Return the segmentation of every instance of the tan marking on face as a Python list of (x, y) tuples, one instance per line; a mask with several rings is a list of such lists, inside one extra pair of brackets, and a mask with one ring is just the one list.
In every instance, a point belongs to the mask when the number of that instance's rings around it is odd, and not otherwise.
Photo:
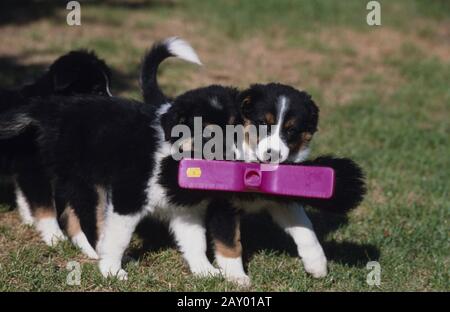
[(290, 119), (285, 122), (283, 127), (285, 128), (283, 129), (288, 129), (294, 126), (296, 122), (296, 119), (294, 118), (292, 118)]
[(308, 132), (304, 132), (303, 134), (302, 132), (302, 138), (304, 142), (308, 142), (311, 141), (311, 140), (313, 136), (313, 134)]
[(274, 115), (271, 113), (266, 113), (265, 116), (266, 123), (269, 125), (274, 125), (275, 123), (275, 119), (276, 119)]
[(56, 211), (54, 207), (52, 206), (39, 206), (34, 210), (33, 214), (36, 219), (53, 218), (57, 217), (56, 216)]
[(62, 220), (65, 224), (65, 229), (69, 237), (71, 238), (75, 236), (81, 232), (81, 227), (80, 222), (78, 217), (71, 206), (67, 206), (61, 216)]
[(241, 237), (240, 230), (240, 220), (238, 216), (235, 220), (236, 227), (235, 234), (233, 241), (233, 245), (229, 246), (220, 241), (221, 240), (214, 239), (215, 249), (216, 252), (222, 256), (228, 258), (236, 258), (241, 257), (242, 253)]
[(244, 98), (242, 102), (242, 105), (247, 105), (251, 103), (251, 96), (248, 96)]
[(310, 141), (312, 140), (313, 134), (312, 134), (308, 132), (304, 132), (300, 135), (300, 139), (296, 142), (288, 144), (289, 148), (290, 148), (291, 152), (297, 152), (306, 149), (309, 145)]
[(98, 199), (96, 209), (96, 224), (97, 236), (100, 237), (104, 224), (105, 214), (107, 202), (107, 195), (105, 190), (103, 187), (97, 186), (96, 189), (97, 189)]

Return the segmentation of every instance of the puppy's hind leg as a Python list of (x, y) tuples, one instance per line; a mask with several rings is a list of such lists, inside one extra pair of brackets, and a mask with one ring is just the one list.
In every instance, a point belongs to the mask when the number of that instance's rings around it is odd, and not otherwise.
[(74, 211), (73, 208), (67, 205), (61, 217), (62, 222), (64, 223), (64, 227), (68, 236), (74, 245), (79, 248), (84, 255), (91, 259), (98, 259), (99, 257), (97, 253), (93, 247), (92, 247), (83, 231), (81, 229), (80, 221), (78, 217)]
[(45, 243), (50, 246), (55, 246), (58, 242), (66, 239), (58, 224), (56, 211), (54, 205), (52, 190), (50, 180), (38, 165), (34, 166), (19, 167), (16, 182), (16, 190), (17, 200), (23, 204), (22, 209), (19, 205), (19, 210), (25, 219), (29, 219), (26, 204), (29, 204), (33, 222), (40, 235)]
[(206, 230), (204, 223), (204, 216), (198, 211), (191, 211), (195, 209), (193, 208), (189, 212), (185, 211), (177, 211), (170, 221), (170, 229), (173, 233), (178, 246), (188, 264), (191, 271), (194, 275), (202, 277), (220, 275), (220, 271), (213, 266), (208, 259), (206, 253), (207, 249)]
[(17, 204), (19, 214), (21, 218), (23, 224), (28, 225), (33, 225), (34, 221), (31, 211), (31, 208), (26, 198), (17, 182), (15, 182), (15, 188), (16, 206)]
[(99, 267), (103, 277), (114, 276), (121, 280), (127, 280), (128, 277), (126, 271), (122, 269), (121, 263), (124, 253), (130, 242), (133, 234), (137, 225), (144, 215), (143, 210), (145, 198), (139, 191), (139, 184), (136, 185), (131, 182), (122, 181), (123, 184), (112, 188), (111, 198), (108, 202), (105, 218), (103, 222), (103, 226), (97, 246), (97, 250), (100, 256)]
[(220, 200), (213, 200), (208, 207), (207, 218), (207, 225), (213, 239), (215, 250), (215, 257), (221, 271), (225, 278), (230, 281), (236, 283), (241, 286), (250, 286), (250, 279), (247, 275), (244, 270), (242, 258), (242, 247), (240, 239), (240, 213), (226, 201)]
[(92, 259), (98, 259), (98, 255), (93, 247), (97, 241), (96, 222), (95, 208), (98, 201), (97, 193), (94, 188), (89, 186), (84, 183), (71, 181), (69, 182), (60, 178), (56, 182), (54, 187), (55, 199), (55, 205), (59, 220), (73, 244), (79, 248), (83, 254)]
[(313, 229), (312, 223), (307, 216), (302, 206), (298, 204), (293, 203), (286, 206), (275, 206), (269, 209), (269, 212), (272, 216), (273, 220), (291, 236), (297, 245), (298, 251), (304, 265), (305, 270), (314, 277), (319, 278), (327, 275), (327, 259)]

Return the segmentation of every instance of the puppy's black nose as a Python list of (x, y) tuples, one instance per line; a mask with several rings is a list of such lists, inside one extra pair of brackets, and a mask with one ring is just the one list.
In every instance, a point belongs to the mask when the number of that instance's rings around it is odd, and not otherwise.
[(264, 162), (278, 163), (281, 157), (280, 153), (281, 153), (280, 151), (275, 149), (269, 148), (266, 150)]

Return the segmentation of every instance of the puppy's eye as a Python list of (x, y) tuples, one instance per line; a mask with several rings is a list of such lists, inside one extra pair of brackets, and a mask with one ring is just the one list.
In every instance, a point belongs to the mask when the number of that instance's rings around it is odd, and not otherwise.
[(286, 135), (293, 136), (297, 134), (297, 129), (293, 127), (290, 127), (292, 128), (287, 129), (286, 133), (288, 134)]

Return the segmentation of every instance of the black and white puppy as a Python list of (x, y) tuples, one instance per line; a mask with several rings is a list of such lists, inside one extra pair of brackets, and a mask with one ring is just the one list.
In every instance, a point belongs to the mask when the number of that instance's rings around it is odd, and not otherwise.
[[(255, 213), (265, 210), (295, 241), (307, 271), (316, 277), (326, 276), (327, 271), (325, 255), (301, 204), (296, 199), (284, 199), (258, 194), (195, 191), (181, 189), (177, 183), (177, 162), (167, 156), (162, 162), (160, 184), (166, 189), (161, 191), (165, 197), (169, 197), (169, 204), (190, 208), (182, 214), (180, 208), (170, 224), (176, 239), (191, 269), (201, 266), (211, 275), (215, 272), (206, 257), (206, 244), (205, 229), (209, 227), (215, 249), (215, 257), (221, 272), (228, 280), (236, 282), (241, 285), (249, 285), (250, 280), (244, 270), (242, 262), (242, 247), (240, 241), (239, 221), (241, 213)], [(242, 131), (246, 132), (250, 126), (273, 126), (264, 137), (258, 130), (253, 145), (249, 136), (245, 135), (242, 151), (246, 154), (246, 161), (274, 161), (266, 158), (266, 154), (275, 155), (277, 163), (293, 160), (298, 163), (306, 158), (309, 150), (309, 142), (317, 128), (318, 118), (318, 109), (308, 94), (298, 91), (291, 87), (278, 84), (254, 85), (250, 89), (237, 94), (236, 89), (216, 86), (189, 92), (187, 98), (180, 96), (162, 117), (162, 123), (167, 137), (175, 125), (180, 124), (187, 125), (192, 131), (194, 117), (201, 117), (203, 129), (212, 124), (220, 126), (224, 133), (227, 125), (242, 125)], [(189, 149), (195, 145), (193, 136), (180, 145)], [(183, 228), (184, 235), (178, 234), (177, 227)], [(172, 143), (179, 138), (174, 137)]]
[[(143, 216), (149, 213), (170, 219), (171, 227), (183, 241), (182, 247), (189, 247), (193, 244), (198, 245), (191, 237), (190, 233), (200, 233), (201, 239), (205, 234), (197, 228), (196, 216), (188, 213), (189, 207), (171, 204), (170, 198), (161, 182), (161, 170), (165, 170), (166, 164), (163, 160), (171, 156), (171, 143), (165, 140), (159, 117), (169, 108), (170, 102), (164, 97), (146, 97), (145, 104), (116, 97), (86, 96), (59, 97), (55, 96), (42, 99), (32, 98), (29, 105), (18, 108), (0, 116), (0, 139), (16, 137), (28, 129), (35, 127), (38, 132), (37, 142), (42, 159), (55, 181), (55, 198), (79, 218), (81, 230), (85, 233), (90, 242), (95, 241), (96, 234), (92, 223), (96, 222), (98, 206), (102, 200), (98, 195), (103, 192), (106, 208), (102, 216), (103, 222), (96, 247), (100, 259), (99, 266), (101, 273), (105, 276), (112, 275), (124, 280), (128, 276), (121, 266), (122, 256), (129, 243), (136, 226)], [(156, 45), (150, 54), (161, 49), (166, 51), (166, 56), (175, 56), (196, 63), (200, 63), (193, 49), (184, 41), (176, 38), (171, 38)], [(208, 266), (195, 257), (195, 250), (188, 258), (193, 258), (192, 268), (194, 272), (207, 273), (214, 269), (208, 261)], [(143, 87), (149, 87), (145, 82), (154, 83), (157, 81), (143, 77)], [(191, 252), (192, 248), (184, 248), (184, 252)], [(153, 86), (153, 90), (158, 90), (157, 86)]]
[[(362, 199), (365, 189), (362, 171), (352, 160), (329, 157), (323, 157), (304, 163), (309, 153), (310, 143), (318, 127), (319, 110), (309, 94), (286, 85), (272, 83), (265, 85), (254, 85), (242, 92), (230, 87), (212, 86), (190, 91), (176, 98), (160, 118), (166, 139), (170, 143), (192, 152), (190, 156), (195, 156), (197, 139), (204, 143), (204, 137), (196, 137), (194, 118), (201, 118), (201, 132), (213, 125), (218, 126), (225, 134), (227, 125), (241, 126), (244, 133), (243, 147), (238, 140), (231, 150), (240, 158), (244, 152), (244, 160), (251, 161), (330, 166), (334, 168), (336, 173), (336, 192), (333, 198), (325, 201), (271, 196), (262, 194), (219, 192), (181, 189), (177, 182), (178, 162), (168, 155), (169, 144), (157, 167), (157, 177), (152, 181), (158, 196), (153, 199), (171, 208), (170, 213), (165, 215), (179, 247), (192, 272), (206, 274), (216, 274), (217, 270), (211, 264), (206, 256), (206, 227), (210, 230), (215, 251), (215, 257), (221, 273), (229, 280), (245, 286), (250, 284), (250, 280), (243, 268), (240, 238), (240, 214), (267, 211), (276, 223), (290, 235), (296, 244), (306, 271), (316, 277), (324, 277), (327, 273), (327, 260), (310, 221), (302, 206), (306, 204), (321, 209), (325, 208), (338, 212), (344, 212), (357, 206)], [(192, 136), (180, 140), (173, 128), (177, 125), (183, 125), (188, 127)], [(271, 126), (265, 134), (257, 128), (256, 137), (247, 134), (251, 126)], [(223, 159), (229, 153), (224, 149)]]
[[(314, 277), (324, 277), (327, 273), (327, 259), (311, 223), (304, 209), (305, 205), (340, 213), (344, 213), (356, 207), (362, 200), (365, 193), (364, 175), (360, 167), (351, 160), (326, 156), (306, 162), (310, 149), (310, 143), (318, 126), (319, 110), (309, 94), (289, 86), (275, 83), (270, 83), (265, 85), (257, 84), (242, 92), (239, 97), (241, 116), (245, 133), (251, 127), (267, 126), (267, 131), (256, 130), (257, 136), (245, 136), (243, 149), (247, 161), (327, 166), (332, 167), (335, 171), (336, 185), (333, 197), (326, 200), (282, 197), (251, 193), (238, 193), (228, 197), (228, 202), (218, 201), (216, 209), (210, 213), (212, 225), (227, 237), (228, 245), (229, 254), (236, 257), (223, 258), (216, 254), (216, 259), (228, 270), (227, 274), (241, 280), (246, 281), (241, 262), (239, 235), (239, 213), (251, 213), (266, 211), (272, 218), (294, 241), (306, 271)], [(234, 219), (236, 224), (231, 223)]]
[[(300, 163), (308, 157), (310, 149), (310, 141), (317, 130), (319, 115), (319, 110), (309, 94), (298, 90), (290, 86), (276, 83), (272, 83), (264, 85), (257, 84), (242, 92), (240, 96), (240, 106), (245, 132), (252, 126), (258, 127), (256, 137), (251, 135), (245, 135), (243, 150), (248, 160), (253, 161), (277, 163)], [(280, 198), (256, 194), (249, 195), (239, 194), (231, 201), (233, 209), (247, 213), (268, 212), (274, 222), (282, 228), (293, 239), (297, 246), (298, 253), (302, 260), (305, 270), (315, 277), (324, 277), (327, 273), (327, 260), (315, 233), (311, 222), (306, 214), (301, 202), (297, 199)], [(236, 258), (227, 260), (230, 273), (237, 276), (243, 276), (241, 261), (241, 256), (236, 252)], [(260, 126), (265, 126), (266, 131), (260, 131)]]
[[(31, 127), (16, 137), (0, 141), (0, 174), (12, 177), (15, 184), (17, 206), (22, 219), (23, 223), (35, 225), (45, 243), (51, 245), (65, 238), (57, 223), (52, 189), (49, 176), (43, 165), (35, 143), (36, 135), (36, 129)], [(0, 114), (7, 114), (8, 110), (28, 105), (33, 97), (44, 98), (53, 95), (67, 96), (77, 94), (96, 94), (105, 96), (110, 95), (109, 86), (111, 77), (110, 68), (92, 52), (80, 50), (70, 52), (57, 59), (48, 69), (45, 73), (34, 82), (14, 91), (4, 90), (0, 91)]]

